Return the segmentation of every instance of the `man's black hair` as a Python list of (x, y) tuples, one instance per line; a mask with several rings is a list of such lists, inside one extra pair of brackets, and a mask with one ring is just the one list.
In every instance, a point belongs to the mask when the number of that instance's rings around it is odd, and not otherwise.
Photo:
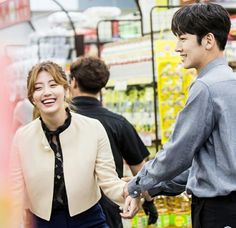
[(179, 36), (186, 33), (192, 34), (197, 36), (198, 43), (201, 44), (202, 38), (209, 33), (213, 34), (216, 40), (218, 46), (220, 50), (224, 50), (227, 40), (231, 25), (230, 18), (228, 13), (226, 9), (221, 6), (217, 4), (211, 3), (195, 3), (197, 4), (188, 5), (184, 6), (177, 11), (173, 16), (171, 28), (174, 35)]

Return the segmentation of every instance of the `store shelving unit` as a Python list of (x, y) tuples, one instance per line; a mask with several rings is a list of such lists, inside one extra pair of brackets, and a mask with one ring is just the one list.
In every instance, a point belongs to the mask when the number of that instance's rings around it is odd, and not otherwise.
[(125, 116), (136, 128), (144, 142), (152, 152), (152, 156), (154, 156), (156, 152), (155, 141), (154, 118), (152, 81), (151, 64), (151, 48), (150, 37), (142, 37), (106, 44), (101, 52), (101, 56), (110, 67), (110, 74), (111, 76), (106, 90), (103, 97), (104, 104), (113, 110)]
[[(140, 27), (142, 25), (141, 23), (141, 19), (110, 19), (112, 20), (105, 19), (107, 20), (102, 20), (98, 21), (96, 28), (97, 39), (96, 41), (98, 53), (99, 58), (101, 55), (101, 50), (104, 44), (109, 43), (115, 42), (119, 40), (127, 39), (128, 38), (122, 37), (122, 34), (120, 30), (122, 26), (122, 23), (126, 23), (130, 24), (138, 22)], [(106, 23), (108, 23), (110, 28), (110, 34), (104, 38), (102, 38), (100, 34), (101, 32), (101, 26)], [(137, 32), (137, 36), (141, 36), (141, 34), (138, 34), (138, 30)], [(107, 28), (108, 27), (104, 28), (107, 29)], [(131, 25), (130, 28), (131, 30)]]

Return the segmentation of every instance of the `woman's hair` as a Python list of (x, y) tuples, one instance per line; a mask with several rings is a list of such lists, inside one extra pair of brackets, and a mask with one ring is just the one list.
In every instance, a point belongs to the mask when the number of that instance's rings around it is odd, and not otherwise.
[(73, 62), (70, 68), (70, 77), (71, 79), (75, 78), (76, 82), (77, 82), (78, 86), (82, 92), (86, 92), (94, 94), (96, 94), (107, 84), (110, 74), (109, 70), (107, 66), (104, 61), (98, 58), (94, 57), (80, 57), (82, 58), (78, 58), (74, 63)]
[[(63, 86), (66, 92), (65, 101), (65, 107), (69, 107), (69, 103), (71, 102), (71, 92), (70, 87), (67, 80), (67, 77), (62, 67), (55, 63), (50, 61), (46, 61), (35, 65), (32, 68), (29, 72), (27, 80), (27, 84), (28, 98), (33, 105), (33, 94), (35, 90), (35, 83), (39, 74), (39, 73), (44, 71), (50, 74), (53, 78), (56, 83)], [(40, 116), (39, 110), (38, 110), (36, 106), (34, 106), (33, 117), (34, 119)]]
[(195, 3), (197, 4), (188, 5), (184, 6), (177, 11), (173, 16), (171, 28), (174, 35), (179, 36), (186, 33), (192, 34), (197, 36), (197, 40), (199, 44), (201, 44), (202, 38), (209, 33), (213, 34), (216, 40), (218, 46), (220, 50), (224, 50), (227, 40), (231, 25), (230, 18), (228, 13), (226, 9), (221, 6), (217, 4), (211, 3)]

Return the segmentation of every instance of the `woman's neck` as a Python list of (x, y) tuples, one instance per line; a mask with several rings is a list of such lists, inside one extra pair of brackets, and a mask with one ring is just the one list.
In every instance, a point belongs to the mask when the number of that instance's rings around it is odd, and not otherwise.
[(41, 117), (43, 121), (50, 131), (54, 131), (58, 129), (57, 128), (63, 125), (67, 117), (67, 113), (65, 109), (63, 112), (58, 113), (48, 116), (50, 115), (45, 116), (41, 116)]

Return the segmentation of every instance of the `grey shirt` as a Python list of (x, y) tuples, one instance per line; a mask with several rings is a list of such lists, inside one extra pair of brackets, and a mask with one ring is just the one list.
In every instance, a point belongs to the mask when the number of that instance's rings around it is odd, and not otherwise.
[(201, 71), (197, 78), (193, 83), (190, 89), (188, 99), (184, 108), (179, 114), (175, 124), (175, 128), (169, 140), (164, 146), (162, 151), (158, 152), (154, 159), (148, 162), (128, 185), (128, 190), (131, 196), (136, 197), (139, 193), (149, 189), (163, 181), (167, 181), (172, 179), (190, 167), (190, 171), (186, 187), (188, 193), (191, 193), (199, 197), (212, 197), (224, 195), (228, 195), (231, 191), (236, 191), (236, 75), (234, 74), (224, 58), (218, 58), (207, 64)]
[(157, 184), (150, 189), (148, 190), (148, 194), (152, 197), (154, 197), (160, 195), (164, 195), (171, 196), (178, 195), (185, 191), (186, 184), (188, 179), (189, 171), (189, 169), (188, 169), (182, 173), (174, 178), (174, 179), (167, 181), (163, 181)]

